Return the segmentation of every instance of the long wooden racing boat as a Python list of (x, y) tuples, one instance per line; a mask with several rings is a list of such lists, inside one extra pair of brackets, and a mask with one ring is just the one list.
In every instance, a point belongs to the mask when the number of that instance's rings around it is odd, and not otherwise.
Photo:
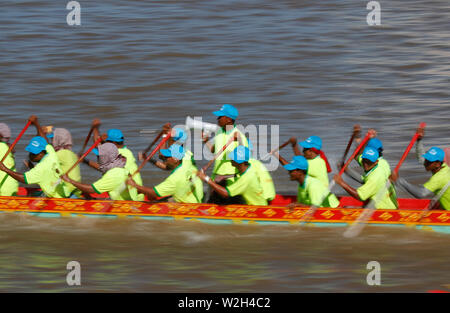
[[(0, 212), (12, 212), (44, 217), (77, 217), (132, 218), (155, 220), (188, 220), (219, 224), (279, 224), (298, 225), (303, 223), (302, 218), (309, 208), (300, 208), (290, 211), (285, 206), (295, 200), (295, 196), (285, 196), (279, 195), (267, 206), (229, 205), (224, 206), (212, 204), (188, 204), (161, 202), (156, 203), (129, 201), (115, 201), (103, 199), (88, 200), (78, 199), (58, 199), (29, 197), (30, 190), (20, 189), (22, 196), (12, 197), (0, 197)], [(423, 215), (423, 210), (431, 200), (405, 199), (399, 199), (400, 210), (376, 210), (368, 222), (369, 225), (390, 226), (403, 226), (446, 233), (450, 233), (450, 211), (440, 210), (432, 210)], [(350, 197), (340, 197), (340, 208), (318, 208), (305, 225), (324, 226), (348, 226), (356, 220), (363, 210), (357, 207), (363, 204)]]

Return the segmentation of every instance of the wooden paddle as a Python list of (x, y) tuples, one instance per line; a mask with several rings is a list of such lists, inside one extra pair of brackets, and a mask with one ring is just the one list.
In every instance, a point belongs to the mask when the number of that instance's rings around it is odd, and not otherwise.
[[(342, 156), (340, 164), (344, 164), (346, 157), (350, 149), (353, 142), (357, 135), (356, 131), (354, 130), (351, 137), (350, 138), (345, 151), (343, 157)], [(360, 131), (359, 129), (358, 133)], [(358, 126), (359, 128), (359, 125)]]
[(166, 137), (164, 137), (151, 153), (145, 159), (138, 168), (131, 176), (132, 177), (141, 171), (142, 169), (145, 165), (156, 153), (171, 137), (170, 131), (169, 133), (167, 133)]
[[(388, 180), (384, 188), (380, 189), (375, 196), (375, 201), (371, 200), (368, 205), (363, 211), (354, 223), (348, 227), (344, 233), (344, 237), (350, 238), (355, 237), (359, 234), (373, 215), (376, 210), (375, 205), (390, 187), (392, 181)], [(412, 148), (417, 139), (420, 134), (416, 131), (409, 144), (405, 150), (402, 156), (394, 170), (395, 173), (397, 174), (401, 166)], [(420, 123), (419, 128), (425, 128), (426, 124), (424, 123)]]
[(82, 148), (78, 154), (79, 157), (85, 150), (94, 130), (95, 126), (92, 126), (85, 140)]
[(290, 140), (287, 141), (278, 147), (272, 150), (268, 153), (262, 157), (261, 156), (261, 160), (267, 160), (270, 156), (271, 155), (277, 151), (282, 149), (287, 146), (290, 142)]
[[(369, 131), (361, 142), (347, 162), (344, 165), (341, 169), (338, 175), (341, 176), (344, 172), (346, 168), (351, 162), (370, 138), (370, 137), (372, 133)], [(300, 225), (301, 225), (308, 221), (314, 214), (318, 207), (316, 206), (311, 206), (302, 217), (300, 220)], [(328, 188), (331, 191), (335, 184), (335, 179), (334, 181), (333, 179)], [(327, 193), (322, 196), (321, 203), (323, 202), (325, 198), (330, 194), (328, 193)], [(345, 154), (349, 152), (347, 150), (344, 154), (343, 160), (345, 160)]]
[(31, 125), (31, 121), (28, 121), (24, 128), (22, 130), (11, 145), (3, 157), (1, 161), (3, 163), (6, 158), (9, 154), (14, 148), (23, 135), (29, 127)]
[(163, 125), (163, 128), (155, 138), (150, 144), (143, 152), (139, 152), (138, 157), (139, 160), (141, 161), (147, 157), (145, 156), (148, 152), (153, 146), (161, 137), (166, 131), (167, 133), (167, 129), (164, 129), (164, 127), (170, 128), (171, 126), (171, 124), (169, 123), (165, 123), (167, 124)]

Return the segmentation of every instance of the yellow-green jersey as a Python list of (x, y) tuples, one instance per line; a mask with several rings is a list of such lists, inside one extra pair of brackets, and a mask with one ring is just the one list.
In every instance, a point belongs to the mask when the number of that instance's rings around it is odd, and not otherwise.
[[(19, 185), (18, 181), (0, 170), (0, 196), (12, 196), (17, 194)], [(15, 172), (15, 165), (14, 154), (10, 153), (3, 162), (5, 166)], [(9, 147), (5, 142), (0, 142), (0, 161), (4, 157), (6, 153), (9, 149)]]
[[(445, 163), (443, 163), (442, 168), (429, 179), (424, 185), (425, 188), (436, 194), (438, 194), (441, 190), (443, 188), (449, 183), (450, 179), (450, 170), (449, 166)], [(442, 195), (439, 201), (440, 201), (441, 207), (446, 210), (450, 210), (450, 186)]]
[(59, 178), (63, 173), (60, 166), (60, 162), (56, 153), (53, 147), (49, 143), (46, 147), (46, 155), (30, 170), (24, 173), (24, 179), (26, 184), (38, 184), (46, 196), (50, 198), (64, 198), (68, 196), (66, 188), (66, 184)]
[(326, 207), (335, 208), (339, 206), (339, 201), (336, 196), (332, 193), (330, 191), (321, 181), (316, 178), (306, 174), (305, 180), (303, 184), (298, 186), (297, 202), (307, 205), (312, 205), (318, 207)]
[(329, 186), (329, 182), (327, 169), (326, 162), (319, 156), (318, 156), (313, 159), (309, 159), (307, 160), (308, 164), (308, 167), (307, 174), (312, 177), (316, 178), (320, 181), (327, 187)]
[(234, 182), (226, 187), (226, 189), (230, 197), (240, 195), (245, 199), (246, 204), (251, 205), (266, 205), (268, 204), (267, 200), (264, 196), (263, 188), (258, 178), (258, 174), (255, 167), (250, 164), (246, 171), (238, 176)]
[(106, 192), (107, 192), (112, 200), (137, 200), (137, 189), (126, 184), (126, 180), (128, 179), (128, 170), (124, 168), (120, 168), (116, 167), (109, 170), (98, 180), (91, 185), (96, 193), (100, 194)]
[(369, 199), (374, 201), (376, 209), (395, 209), (397, 208), (395, 204), (392, 200), (388, 189), (386, 189), (386, 185), (388, 180), (386, 177), (385, 170), (377, 164), (377, 165), (368, 172), (362, 176), (364, 183), (361, 187), (360, 186), (357, 190), (358, 195), (363, 202)]
[[(66, 173), (78, 160), (77, 155), (72, 151), (67, 149), (63, 149), (56, 152), (62, 172), (62, 173)], [(78, 165), (72, 169), (68, 175), (71, 179), (77, 182), (81, 182), (81, 177), (80, 166)], [(67, 196), (75, 192), (80, 195), (82, 193), (75, 191), (76, 187), (69, 183), (65, 181)]]
[(171, 172), (171, 173), (164, 181), (153, 188), (156, 194), (160, 197), (166, 197), (171, 196), (176, 202), (183, 203), (201, 203), (203, 199), (203, 182), (196, 175), (197, 169), (190, 161), (186, 161), (187, 163), (183, 160), (181, 164)]
[[(134, 174), (138, 168), (138, 166), (136, 162), (136, 160), (131, 150), (129, 150), (126, 146), (118, 149), (119, 153), (120, 154), (126, 158), (126, 163), (124, 168), (131, 174)], [(133, 180), (135, 181), (137, 185), (142, 186), (143, 186), (143, 183), (142, 178), (140, 173), (137, 173), (137, 174), (133, 176)], [(142, 194), (138, 194), (138, 201), (144, 201), (145, 197), (146, 196)]]
[[(232, 152), (239, 145), (239, 141), (233, 141), (227, 148), (216, 160), (214, 164), (213, 172), (212, 176), (213, 180), (217, 175), (234, 175), (238, 173), (238, 170), (231, 164), (231, 160), (227, 158), (228, 153)], [(227, 132), (222, 129), (219, 130), (215, 137), (214, 142), (214, 155), (220, 152), (224, 146), (228, 143), (229, 139), (233, 136), (235, 132), (238, 132), (242, 142), (242, 145), (248, 147), (248, 142), (246, 137), (235, 127)]]
[(262, 162), (256, 159), (249, 159), (249, 163), (255, 168), (257, 174), (261, 185), (263, 189), (263, 197), (269, 201), (274, 199), (276, 195), (275, 187), (273, 181), (273, 180), (269, 172)]
[[(382, 169), (385, 174), (385, 179), (388, 180), (391, 174), (391, 169), (389, 164), (383, 157), (379, 157), (378, 160), (378, 168), (379, 166), (381, 170)], [(389, 189), (389, 195), (391, 199), (392, 203), (394, 203), (395, 207), (398, 208), (397, 196), (396, 189), (394, 184), (390, 184)], [(359, 155), (358, 159), (357, 160), (360, 166), (362, 167), (362, 155)], [(364, 176), (363, 179), (364, 181)]]

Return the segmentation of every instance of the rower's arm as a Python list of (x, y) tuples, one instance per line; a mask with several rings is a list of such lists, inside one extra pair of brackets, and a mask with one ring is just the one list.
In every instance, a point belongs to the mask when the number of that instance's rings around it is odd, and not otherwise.
[(90, 194), (93, 193), (97, 193), (91, 185), (84, 184), (80, 182), (75, 181), (71, 179), (66, 175), (61, 176), (61, 177), (64, 181), (68, 182), (74, 186), (81, 191), (81, 192)]
[(355, 170), (348, 167), (345, 169), (345, 173), (351, 178), (361, 184), (365, 183), (364, 182), (361, 178), (361, 175)]
[(360, 201), (364, 201), (359, 197), (357, 190), (352, 187), (344, 181), (340, 175), (335, 175), (334, 178), (335, 182), (339, 185), (351, 196), (356, 199)]
[(37, 136), (41, 136), (42, 137), (50, 144), (49, 140), (45, 134), (42, 128), (41, 127), (37, 117), (38, 116), (32, 115), (29, 117), (29, 121), (36, 127), (37, 132)]
[(281, 156), (278, 152), (274, 152), (273, 155), (278, 158), (279, 161), (283, 166), (289, 163), (288, 161)]
[(396, 182), (396, 184), (401, 186), (402, 187), (412, 195), (416, 198), (421, 199), (429, 199), (434, 197), (434, 193), (428, 189), (422, 186), (418, 186), (410, 183), (406, 181), (406, 180), (402, 178), (398, 178)]
[(218, 184), (211, 179), (208, 179), (210, 180), (206, 183), (210, 186), (222, 197), (225, 198), (231, 197), (230, 196), (227, 190), (223, 187)]
[(83, 163), (84, 163), (92, 168), (96, 169), (96, 170), (100, 171), (99, 166), (100, 165), (96, 162), (91, 160), (89, 160), (85, 158), (84, 160), (83, 158)]
[(422, 140), (417, 140), (416, 145), (416, 157), (420, 165), (424, 165), (423, 164), (425, 160), (423, 156), (422, 156), (425, 152), (424, 153), (424, 148)]
[(1, 161), (0, 163), (0, 170), (4, 172), (16, 180), (22, 183), (26, 183), (24, 175), (21, 173), (16, 172), (11, 170), (5, 166)]
[(144, 194), (147, 196), (148, 200), (153, 201), (151, 200), (156, 200), (158, 197), (156, 193), (153, 188), (151, 188), (143, 186), (140, 186), (136, 184), (132, 186), (135, 187), (139, 192)]

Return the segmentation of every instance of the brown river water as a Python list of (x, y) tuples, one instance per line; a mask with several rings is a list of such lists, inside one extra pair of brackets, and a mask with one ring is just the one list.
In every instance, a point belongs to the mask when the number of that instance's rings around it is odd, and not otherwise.
[[(450, 37), (450, 3), (446, 0), (424, 1), (381, 1), (381, 25), (369, 26), (366, 21), (368, 1), (289, 1), (217, 1), (91, 1), (81, 0), (81, 26), (67, 26), (67, 1), (40, 1), (4, 0), (0, 10), (0, 95), (1, 121), (10, 125), (14, 138), (20, 132), (30, 114), (37, 114), (42, 124), (68, 128), (72, 133), (76, 152), (80, 149), (94, 118), (101, 118), (103, 133), (109, 128), (119, 128), (124, 132), (127, 146), (136, 153), (146, 147), (164, 123), (183, 124), (187, 116), (202, 117), (204, 121), (215, 123), (213, 112), (226, 102), (239, 108), (238, 123), (244, 125), (279, 125), (280, 143), (295, 135), (300, 141), (317, 134), (323, 141), (323, 149), (333, 165), (343, 155), (353, 124), (360, 123), (364, 131), (371, 127), (376, 128), (385, 148), (384, 157), (394, 166), (400, 158), (420, 121), (428, 123), (424, 146), (450, 147), (449, 111)], [(51, 219), (0, 213), (0, 292), (74, 292), (78, 291), (143, 292), (425, 292), (431, 289), (450, 290), (450, 236), (407, 228), (366, 227), (361, 235), (353, 239), (344, 239), (341, 228), (239, 225), (208, 225), (194, 222), (121, 220), (74, 218)], [(429, 176), (410, 153), (399, 174), (414, 183), (424, 183)], [(295, 193), (296, 186), (281, 167), (272, 172), (278, 193)], [(66, 264), (73, 259), (81, 264), (81, 286), (71, 287), (66, 284)], [(381, 266), (381, 286), (369, 286), (366, 281), (368, 261), (378, 261)], [(144, 184), (151, 186), (163, 180), (168, 174), (149, 165), (143, 171)], [(18, 143), (16, 157), (19, 171), (23, 171), (22, 160), (26, 159), (25, 144), (35, 133), (31, 129)], [(82, 165), (83, 181), (90, 183), (98, 179), (98, 174)], [(288, 146), (282, 153), (289, 159), (293, 154)], [(342, 190), (335, 188), (334, 193), (343, 194)]]

